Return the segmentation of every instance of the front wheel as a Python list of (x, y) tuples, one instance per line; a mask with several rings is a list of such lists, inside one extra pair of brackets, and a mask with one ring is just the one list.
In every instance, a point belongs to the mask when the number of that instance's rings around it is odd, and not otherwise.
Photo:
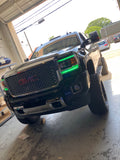
[(91, 101), (89, 105), (89, 107), (92, 113), (96, 114), (97, 115), (102, 115), (107, 113), (108, 111), (108, 102), (105, 90), (103, 83), (100, 79), (98, 75), (96, 74), (94, 74), (90, 76), (90, 83), (91, 83), (90, 87), (90, 91)]

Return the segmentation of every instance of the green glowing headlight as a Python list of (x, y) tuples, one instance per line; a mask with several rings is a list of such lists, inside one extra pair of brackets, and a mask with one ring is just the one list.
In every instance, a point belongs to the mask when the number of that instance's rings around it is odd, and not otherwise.
[(79, 67), (78, 63), (77, 65), (75, 65), (70, 68), (60, 72), (62, 73), (60, 74), (65, 74), (75, 70), (79, 68)]
[(65, 74), (73, 71), (79, 68), (79, 64), (78, 66), (77, 61), (75, 55), (73, 54), (74, 55), (70, 55), (66, 57), (59, 59), (58, 62), (61, 69), (61, 74)]
[(66, 57), (59, 60), (57, 61), (60, 62), (61, 62), (69, 59), (75, 56), (73, 55)]

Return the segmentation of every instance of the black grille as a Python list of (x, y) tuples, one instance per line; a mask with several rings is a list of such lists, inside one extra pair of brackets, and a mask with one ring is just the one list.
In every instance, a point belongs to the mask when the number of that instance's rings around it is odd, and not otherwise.
[(56, 63), (52, 60), (53, 61), (49, 61), (43, 64), (41, 64), (35, 67), (25, 71), (12, 76), (7, 78), (6, 81), (11, 94), (16, 97), (16, 96), (20, 96), (34, 93), (38, 92), (55, 87), (58, 83), (59, 82), (58, 79), (56, 71), (57, 69)]

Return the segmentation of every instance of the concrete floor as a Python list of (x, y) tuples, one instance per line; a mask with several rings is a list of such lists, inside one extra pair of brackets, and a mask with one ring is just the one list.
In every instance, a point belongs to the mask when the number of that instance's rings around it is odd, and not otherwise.
[(46, 118), (46, 123), (42, 127), (39, 123), (32, 126), (24, 125), (17, 121), (15, 116), (0, 128), (0, 160), (120, 160), (120, 71), (119, 73), (120, 65), (120, 56), (115, 57), (115, 58), (107, 60), (109, 68), (110, 74), (104, 77), (104, 82), (107, 93), (109, 104), (109, 111), (108, 115), (100, 117), (92, 114), (89, 110), (88, 106), (70, 112), (66, 112), (60, 113), (44, 116), (42, 116)]

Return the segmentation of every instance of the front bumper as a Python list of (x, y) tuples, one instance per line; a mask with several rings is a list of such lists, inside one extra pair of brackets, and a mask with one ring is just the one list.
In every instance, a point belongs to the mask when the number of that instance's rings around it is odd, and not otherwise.
[(6, 94), (5, 99), (9, 108), (14, 111), (15, 111), (21, 116), (27, 116), (39, 114), (40, 115), (46, 114), (59, 112), (67, 110), (72, 110), (86, 105), (90, 103), (89, 86), (89, 79), (87, 71), (77, 75), (72, 82), (68, 83), (68, 81), (67, 80), (57, 88), (43, 93), (35, 94), (28, 96), (16, 98), (11, 97), (7, 95)]
[(70, 111), (84, 106), (88, 104), (89, 104), (90, 100), (89, 91), (88, 91), (84, 93), (79, 98), (79, 102), (77, 101), (73, 101), (69, 107), (68, 103), (67, 105), (61, 96), (59, 99), (54, 100), (50, 102), (48, 102), (44, 105), (38, 106), (36, 106), (32, 108), (24, 108), (24, 106), (14, 107), (13, 106), (14, 112), (18, 115), (16, 116), (20, 118), (25, 117), (27, 117), (35, 115), (43, 115), (55, 113), (65, 111)]

